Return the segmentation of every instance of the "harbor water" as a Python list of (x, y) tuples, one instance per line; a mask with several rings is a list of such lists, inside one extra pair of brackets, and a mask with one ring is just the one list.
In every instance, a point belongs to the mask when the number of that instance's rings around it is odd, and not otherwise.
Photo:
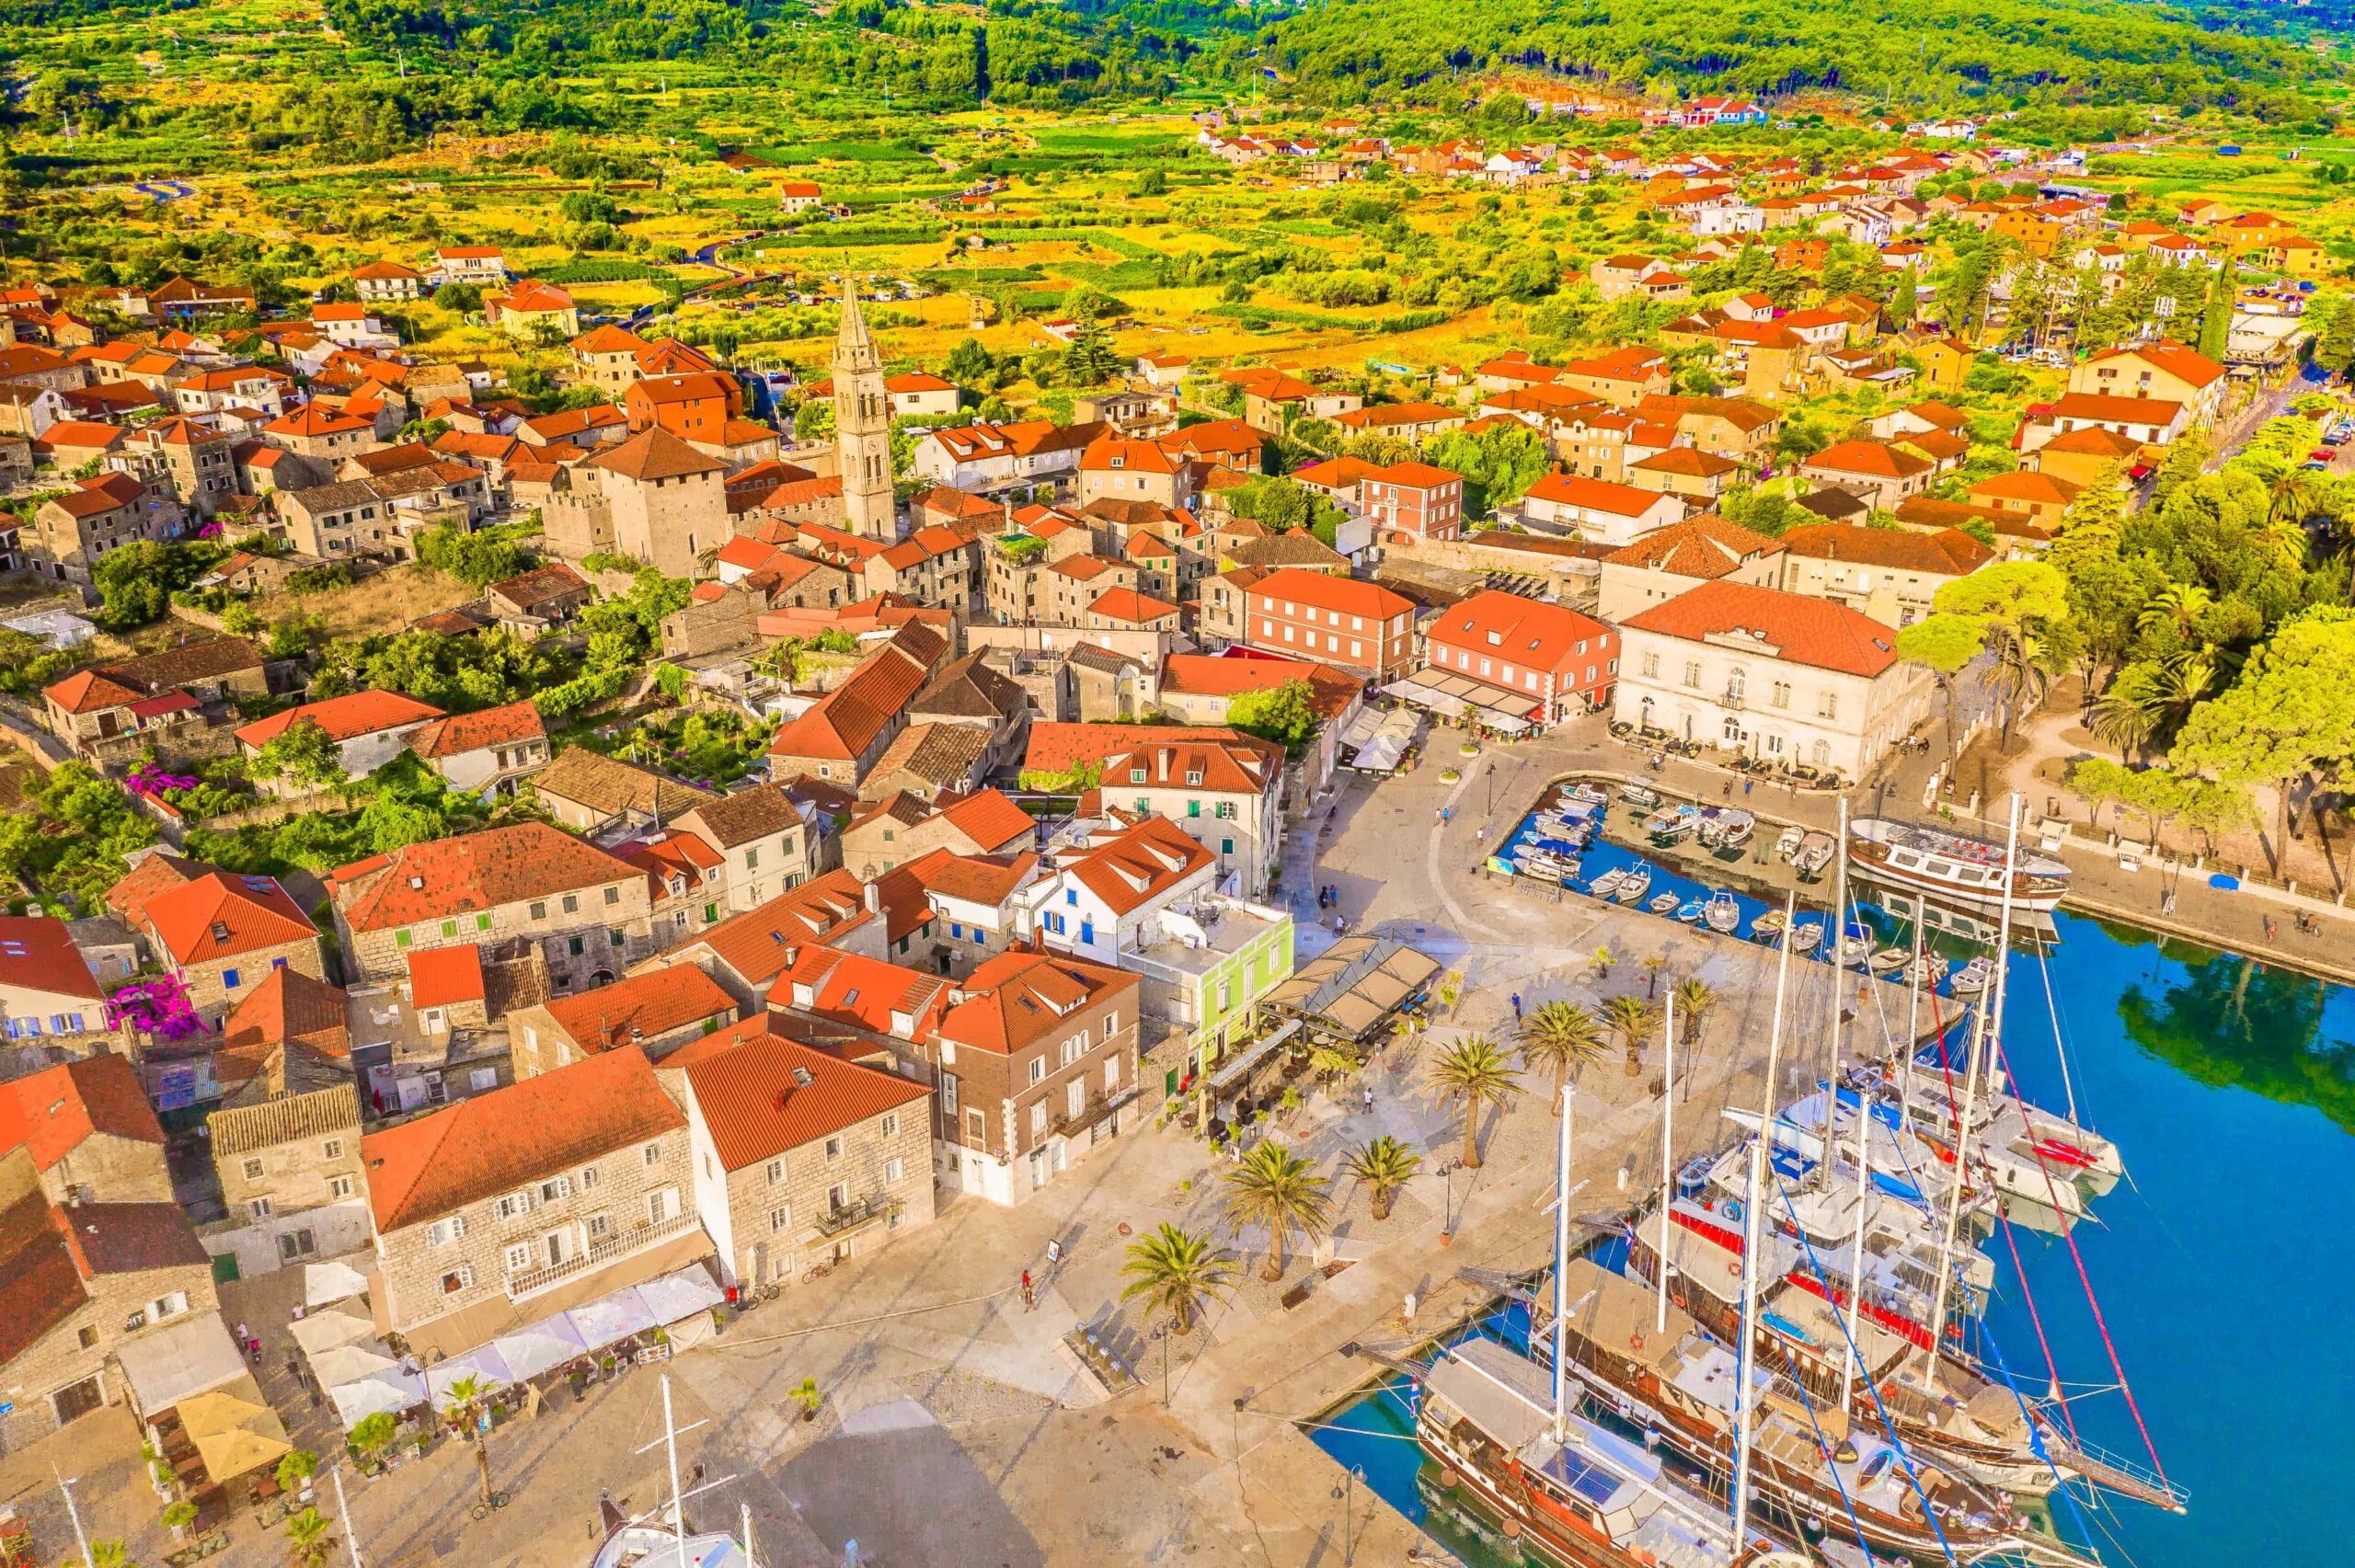
[[(2183, 1516), (2127, 1501), (2061, 1503), (2057, 1527), (2114, 1564), (2141, 1568), (2305, 1567), (2355, 1561), (2341, 1488), (2355, 1402), (2341, 1320), (2355, 1288), (2355, 1253), (2333, 1218), (2355, 1185), (2355, 990), (2118, 925), (2064, 914), (2054, 916), (2036, 951), (2015, 949), (2005, 1042), (2011, 1069), (2028, 1100), (2064, 1111), (2073, 1093), (2083, 1120), (2120, 1145), (2130, 1174), (2068, 1238), (2019, 1224), (1985, 1241), (2000, 1281), (1982, 1327), (2026, 1394), (2048, 1394), (2055, 1368), (2079, 1434), (2088, 1445), (2148, 1465), (2150, 1449), (2190, 1504)], [(1518, 1553), (1423, 1485), (1402, 1379), (1393, 1379), (1324, 1419), (1311, 1436), (1473, 1568), (1519, 1562)], [(1894, 899), (1862, 909), (1878, 939), (1911, 944), (1911, 928)], [(1633, 857), (1603, 844), (1589, 856), (1587, 876)], [(1938, 944), (1950, 956), (1967, 956), (1969, 944), (1949, 933)], [(2135, 1402), (2121, 1392), (2111, 1347)]]

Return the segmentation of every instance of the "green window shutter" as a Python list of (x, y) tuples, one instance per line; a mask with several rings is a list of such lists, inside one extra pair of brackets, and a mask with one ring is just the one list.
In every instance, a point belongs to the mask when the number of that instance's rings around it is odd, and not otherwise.
[(401, 948), (410, 947), (412, 939), (410, 932), (405, 928), (396, 932), (395, 939), (396, 947)]

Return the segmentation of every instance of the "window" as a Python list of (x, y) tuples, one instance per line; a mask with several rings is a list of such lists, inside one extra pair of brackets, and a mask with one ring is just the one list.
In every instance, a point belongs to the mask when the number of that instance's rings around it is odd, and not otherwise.
[(1109, 1040), (1119, 1029), (1119, 1013), (1115, 1011), (1107, 1013), (1103, 1027), (1105, 1037)]
[(969, 1108), (967, 1115), (967, 1128), (970, 1139), (977, 1145), (985, 1145), (987, 1140), (987, 1124), (983, 1112), (978, 1108)]
[(956, 1075), (944, 1071), (940, 1076), (940, 1090), (942, 1109), (953, 1122), (959, 1107), (959, 1081)]
[(476, 929), (479, 932), (488, 932), (492, 926), (492, 918), (487, 911), (476, 915)]
[(1188, 809), (1187, 814), (1189, 818), (1200, 818), (1201, 811), (1201, 802), (1198, 799), (1189, 799), (1188, 803)]
[(836, 1184), (829, 1187), (827, 1194), (828, 1209), (834, 1212), (840, 1212), (849, 1207), (849, 1196), (847, 1184)]
[(429, 1245), (438, 1247), (462, 1237), (465, 1232), (465, 1223), (463, 1215), (453, 1215), (432, 1222), (429, 1227), (428, 1235)]
[(1689, 688), (1697, 689), (1701, 683), (1702, 666), (1698, 660), (1690, 660), (1685, 663), (1683, 670), (1683, 684)]
[[(238, 969), (224, 969), (223, 976), (223, 982), (224, 989), (231, 990), (238, 989), (241, 983)], [(33, 1024), (32, 1033), (39, 1033), (36, 1020), (27, 1020)]]
[(1048, 1113), (1046, 1104), (1042, 1101), (1033, 1104), (1030, 1108), (1030, 1132), (1034, 1140), (1044, 1135), (1047, 1126)]
[(267, 1197), (257, 1197), (249, 1201), (249, 1208), (252, 1218), (257, 1220), (268, 1219), (274, 1210), (271, 1200)]
[(328, 1187), (330, 1197), (337, 1200), (348, 1199), (352, 1196), (353, 1185), (351, 1178), (348, 1176), (336, 1176), (329, 1179)]
[(1827, 690), (1820, 694), (1818, 708), (1819, 716), (1828, 719), (1835, 718), (1837, 714), (1837, 692)]
[(1046, 1061), (1043, 1054), (1032, 1059), (1029, 1062), (1028, 1082), (1031, 1085), (1035, 1085), (1042, 1082), (1046, 1071)]
[(781, 1184), (785, 1178), (786, 1166), (783, 1158), (768, 1161), (765, 1169), (765, 1177), (768, 1184), (774, 1185)]
[(1646, 652), (1641, 658), (1641, 673), (1645, 678), (1658, 678), (1660, 671), (1659, 656), (1654, 652)]
[(1789, 706), (1792, 690), (1790, 682), (1778, 681), (1772, 683), (1771, 704), (1777, 708), (1786, 708)]
[(539, 1189), (539, 1201), (543, 1204), (552, 1203), (569, 1196), (571, 1192), (571, 1182), (569, 1176), (557, 1176), (541, 1184)]
[(603, 890), (603, 902), (609, 906), (617, 905), (620, 900), (620, 893), (618, 886), (608, 886)]
[(769, 1213), (769, 1226), (773, 1233), (781, 1232), (790, 1225), (790, 1214), (789, 1206), (774, 1208)]
[(397, 930), (395, 937), (396, 948), (406, 948), (411, 945), (412, 940), (411, 933), (406, 929)]
[(892, 1158), (885, 1162), (883, 1169), (883, 1178), (887, 1184), (899, 1184), (903, 1178), (904, 1171), (903, 1161), (898, 1158)]
[(531, 1196), (526, 1193), (512, 1193), (501, 1196), (495, 1201), (494, 1207), (495, 1217), (503, 1221), (523, 1216), (530, 1211), (532, 1205)]
[(584, 1190), (595, 1187), (600, 1180), (600, 1173), (596, 1167), (591, 1166), (582, 1169), (579, 1173), (579, 1186)]
[(1066, 1090), (1066, 1113), (1073, 1120), (1077, 1118), (1084, 1113), (1086, 1102), (1086, 1083), (1084, 1078), (1074, 1078), (1068, 1082)]
[(250, 1158), (244, 1161), (242, 1169), (244, 1178), (250, 1181), (261, 1179), (265, 1169), (264, 1162), (259, 1159)]
[(657, 1167), (661, 1162), (661, 1146), (658, 1141), (645, 1146), (642, 1151), (642, 1162), (645, 1168), (651, 1169)]
[(613, 1230), (610, 1214), (599, 1213), (590, 1217), (585, 1223), (585, 1230), (589, 1240), (592, 1245), (610, 1238)]
[(535, 1256), (533, 1246), (528, 1242), (517, 1242), (504, 1248), (503, 1257), (506, 1272), (511, 1275), (522, 1272), (534, 1266)]
[(445, 920), (441, 922), (441, 934), (445, 939), (452, 939), (456, 936), (458, 929), (456, 920)]
[(568, 945), (569, 954), (573, 956), (580, 956), (585, 952), (583, 938), (576, 936), (569, 939)]
[(340, 1139), (325, 1140), (322, 1146), (322, 1158), (331, 1161), (341, 1157), (343, 1146)]
[(573, 894), (566, 894), (562, 899), (562, 908), (564, 912), (569, 913), (578, 912), (579, 907), (578, 896)]
[(616, 949), (624, 947), (626, 944), (626, 933), (619, 929), (610, 929), (607, 933), (610, 946)]
[(456, 1269), (446, 1273), (442, 1277), (442, 1289), (445, 1295), (460, 1293), (472, 1286), (472, 1274), (470, 1266), (462, 1265)]
[(529, 918), (534, 921), (545, 921), (547, 911), (546, 901), (534, 901), (529, 905)]
[(98, 1330), (95, 1325), (85, 1325), (78, 1332), (77, 1337), (80, 1346), (85, 1349), (96, 1347), (98, 1337)]
[(744, 864), (746, 870), (756, 869), (758, 864), (758, 846), (747, 849), (744, 853)]
[(716, 922), (718, 918), (717, 903), (707, 902), (704, 908), (703, 918), (706, 923)]
[(1120, 1061), (1115, 1058), (1107, 1061), (1105, 1065), (1105, 1090), (1108, 1095), (1118, 1089)]
[(659, 1225), (675, 1219), (680, 1212), (678, 1193), (676, 1187), (665, 1187), (648, 1194), (648, 1211), (650, 1222)]
[(291, 1263), (316, 1253), (316, 1239), (313, 1231), (306, 1228), (281, 1234), (277, 1240), (281, 1261)]
[(881, 1135), (886, 1139), (897, 1137), (899, 1130), (899, 1117), (897, 1113), (888, 1113), (882, 1117)]

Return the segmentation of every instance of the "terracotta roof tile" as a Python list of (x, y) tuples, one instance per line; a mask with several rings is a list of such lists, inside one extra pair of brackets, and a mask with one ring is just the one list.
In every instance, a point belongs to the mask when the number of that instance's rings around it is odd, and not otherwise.
[(408, 737), (408, 748), (422, 758), (438, 759), (452, 757), (485, 748), (513, 745), (530, 739), (546, 738), (546, 726), (533, 703), (527, 699), (492, 708), (452, 715), (428, 724)]
[(484, 1094), (473, 1096), (428, 1116), (362, 1139), (371, 1207), (380, 1233), (430, 1220), (542, 1176), (583, 1164), (684, 1127), (685, 1116), (656, 1083), (652, 1067), (639, 1051), (608, 1051)]
[(1651, 632), (1697, 643), (1709, 635), (1741, 635), (1755, 639), (1762, 654), (1809, 666), (1870, 678), (1894, 665), (1893, 630), (1855, 611), (1825, 600), (1745, 584), (1719, 581), (1704, 584), (1640, 613), (1625, 624), (1625, 630)]
[(355, 931), (371, 931), (465, 913), (626, 880), (638, 872), (606, 852), (546, 823), (528, 822), (488, 829), (464, 836), (415, 844), (335, 870), (327, 879), (348, 924)]
[(706, 1018), (732, 1016), (738, 1009), (735, 1002), (718, 984), (694, 965), (681, 965), (647, 971), (591, 990), (552, 999), (543, 1006), (584, 1054), (604, 1051), (638, 1040), (652, 1039)]
[(778, 1034), (775, 1019), (764, 1015), (686, 1046), (665, 1061), (665, 1068), (683, 1068), (724, 1170), (738, 1171), (811, 1143), (886, 1113), (926, 1100), (927, 1088), (895, 1075), (832, 1056)]
[(241, 743), (258, 749), (299, 722), (316, 725), (339, 742), (442, 717), (442, 710), (395, 692), (369, 689), (286, 710), (239, 727), (235, 733)]
[(48, 1171), (97, 1133), (162, 1148), (166, 1139), (135, 1070), (126, 1057), (107, 1053), (64, 1063), (0, 1084), (0, 1152), (24, 1146), (40, 1170)]
[(182, 886), (150, 898), (144, 906), (146, 925), (173, 962), (181, 965), (212, 962), (262, 949), (316, 938), (317, 933), (300, 908), (273, 878), (254, 875), (238, 876), (210, 868)]

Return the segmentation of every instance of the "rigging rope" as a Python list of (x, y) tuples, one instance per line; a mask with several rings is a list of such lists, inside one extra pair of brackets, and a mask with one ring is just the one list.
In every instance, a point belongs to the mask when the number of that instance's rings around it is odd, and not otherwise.
[[(2074, 1234), (2074, 1227), (2068, 1214), (2061, 1208), (2049, 1163), (2033, 1144), (2030, 1150), (2047, 1184), (2061, 1229), (2106, 1351), (2131, 1413), (2151, 1457), (2159, 1481), (2172, 1494), (2173, 1488), (2132, 1392)], [(2008, 1075), (2000, 1039), (1993, 1041), (1996, 1063), (2004, 1066)], [(1993, 1186), (1993, 1169), (1988, 1166), (1988, 1181)]]
[(2042, 1355), (2047, 1363), (2051, 1390), (2060, 1407), (2073, 1444), (2079, 1439), (2066, 1399), (2062, 1397), (2056, 1364), (2040, 1320), (2040, 1315), (2008, 1219), (1997, 1206), (1997, 1225), (2005, 1239), (2015, 1264), (2015, 1276), (2018, 1280)]
[(2054, 1039), (2056, 1056), (2067, 1100), (2069, 1119), (2073, 1125), (2082, 1127), (2068, 1062), (2067, 1050), (2063, 1039), (2045, 954), (2039, 943), (2037, 950)]

